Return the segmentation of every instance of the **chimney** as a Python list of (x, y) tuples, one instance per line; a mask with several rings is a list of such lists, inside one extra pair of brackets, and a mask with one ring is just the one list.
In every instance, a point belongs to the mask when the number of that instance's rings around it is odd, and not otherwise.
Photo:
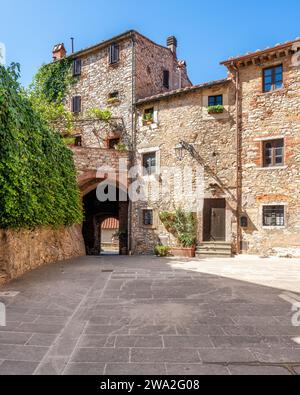
[(54, 46), (52, 53), (53, 53), (53, 61), (59, 60), (65, 57), (66, 55), (66, 51), (65, 47), (63, 43), (62, 43)]
[(177, 56), (176, 52), (177, 48), (177, 40), (175, 36), (171, 36), (167, 38), (167, 46), (173, 53), (176, 58)]

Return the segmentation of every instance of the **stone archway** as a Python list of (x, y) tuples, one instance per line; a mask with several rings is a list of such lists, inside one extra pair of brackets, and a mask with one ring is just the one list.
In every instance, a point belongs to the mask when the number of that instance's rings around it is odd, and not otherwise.
[(119, 239), (119, 251), (120, 255), (128, 255), (128, 201), (120, 201), (119, 197), (120, 195), (120, 189), (116, 187), (116, 194), (117, 198), (116, 201), (112, 201), (100, 202), (97, 197), (95, 186), (94, 188), (83, 196), (83, 205), (85, 217), (85, 220), (83, 224), (83, 233), (87, 255), (101, 255), (101, 223), (108, 218), (116, 218), (119, 222), (119, 228), (121, 232)]

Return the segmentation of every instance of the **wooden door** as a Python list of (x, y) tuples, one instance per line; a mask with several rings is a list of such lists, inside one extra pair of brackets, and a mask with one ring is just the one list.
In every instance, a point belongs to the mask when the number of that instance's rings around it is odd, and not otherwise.
[(212, 208), (211, 211), (211, 239), (214, 241), (225, 241), (226, 239), (226, 220), (225, 222), (226, 213), (225, 208)]

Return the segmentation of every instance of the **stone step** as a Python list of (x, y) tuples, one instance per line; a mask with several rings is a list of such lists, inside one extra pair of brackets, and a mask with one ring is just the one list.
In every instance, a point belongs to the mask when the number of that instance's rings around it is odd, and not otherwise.
[(197, 247), (196, 256), (200, 258), (228, 258), (232, 257), (232, 247), (231, 243), (225, 242), (203, 242)]
[(232, 247), (231, 245), (227, 246), (208, 246), (204, 245), (206, 246), (201, 246), (197, 247), (197, 251), (230, 251), (230, 252), (232, 251)]
[(231, 258), (233, 255), (231, 251), (196, 251), (196, 257), (201, 258)]

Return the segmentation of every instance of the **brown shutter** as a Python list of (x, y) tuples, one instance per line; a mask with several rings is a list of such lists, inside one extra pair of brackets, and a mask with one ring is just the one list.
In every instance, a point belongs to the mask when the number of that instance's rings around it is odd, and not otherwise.
[(168, 89), (169, 89), (169, 79), (170, 75), (169, 70), (164, 70), (163, 73), (163, 86)]
[(72, 112), (76, 113), (80, 113), (81, 111), (81, 96), (75, 96), (74, 98), (73, 96), (72, 103)]

